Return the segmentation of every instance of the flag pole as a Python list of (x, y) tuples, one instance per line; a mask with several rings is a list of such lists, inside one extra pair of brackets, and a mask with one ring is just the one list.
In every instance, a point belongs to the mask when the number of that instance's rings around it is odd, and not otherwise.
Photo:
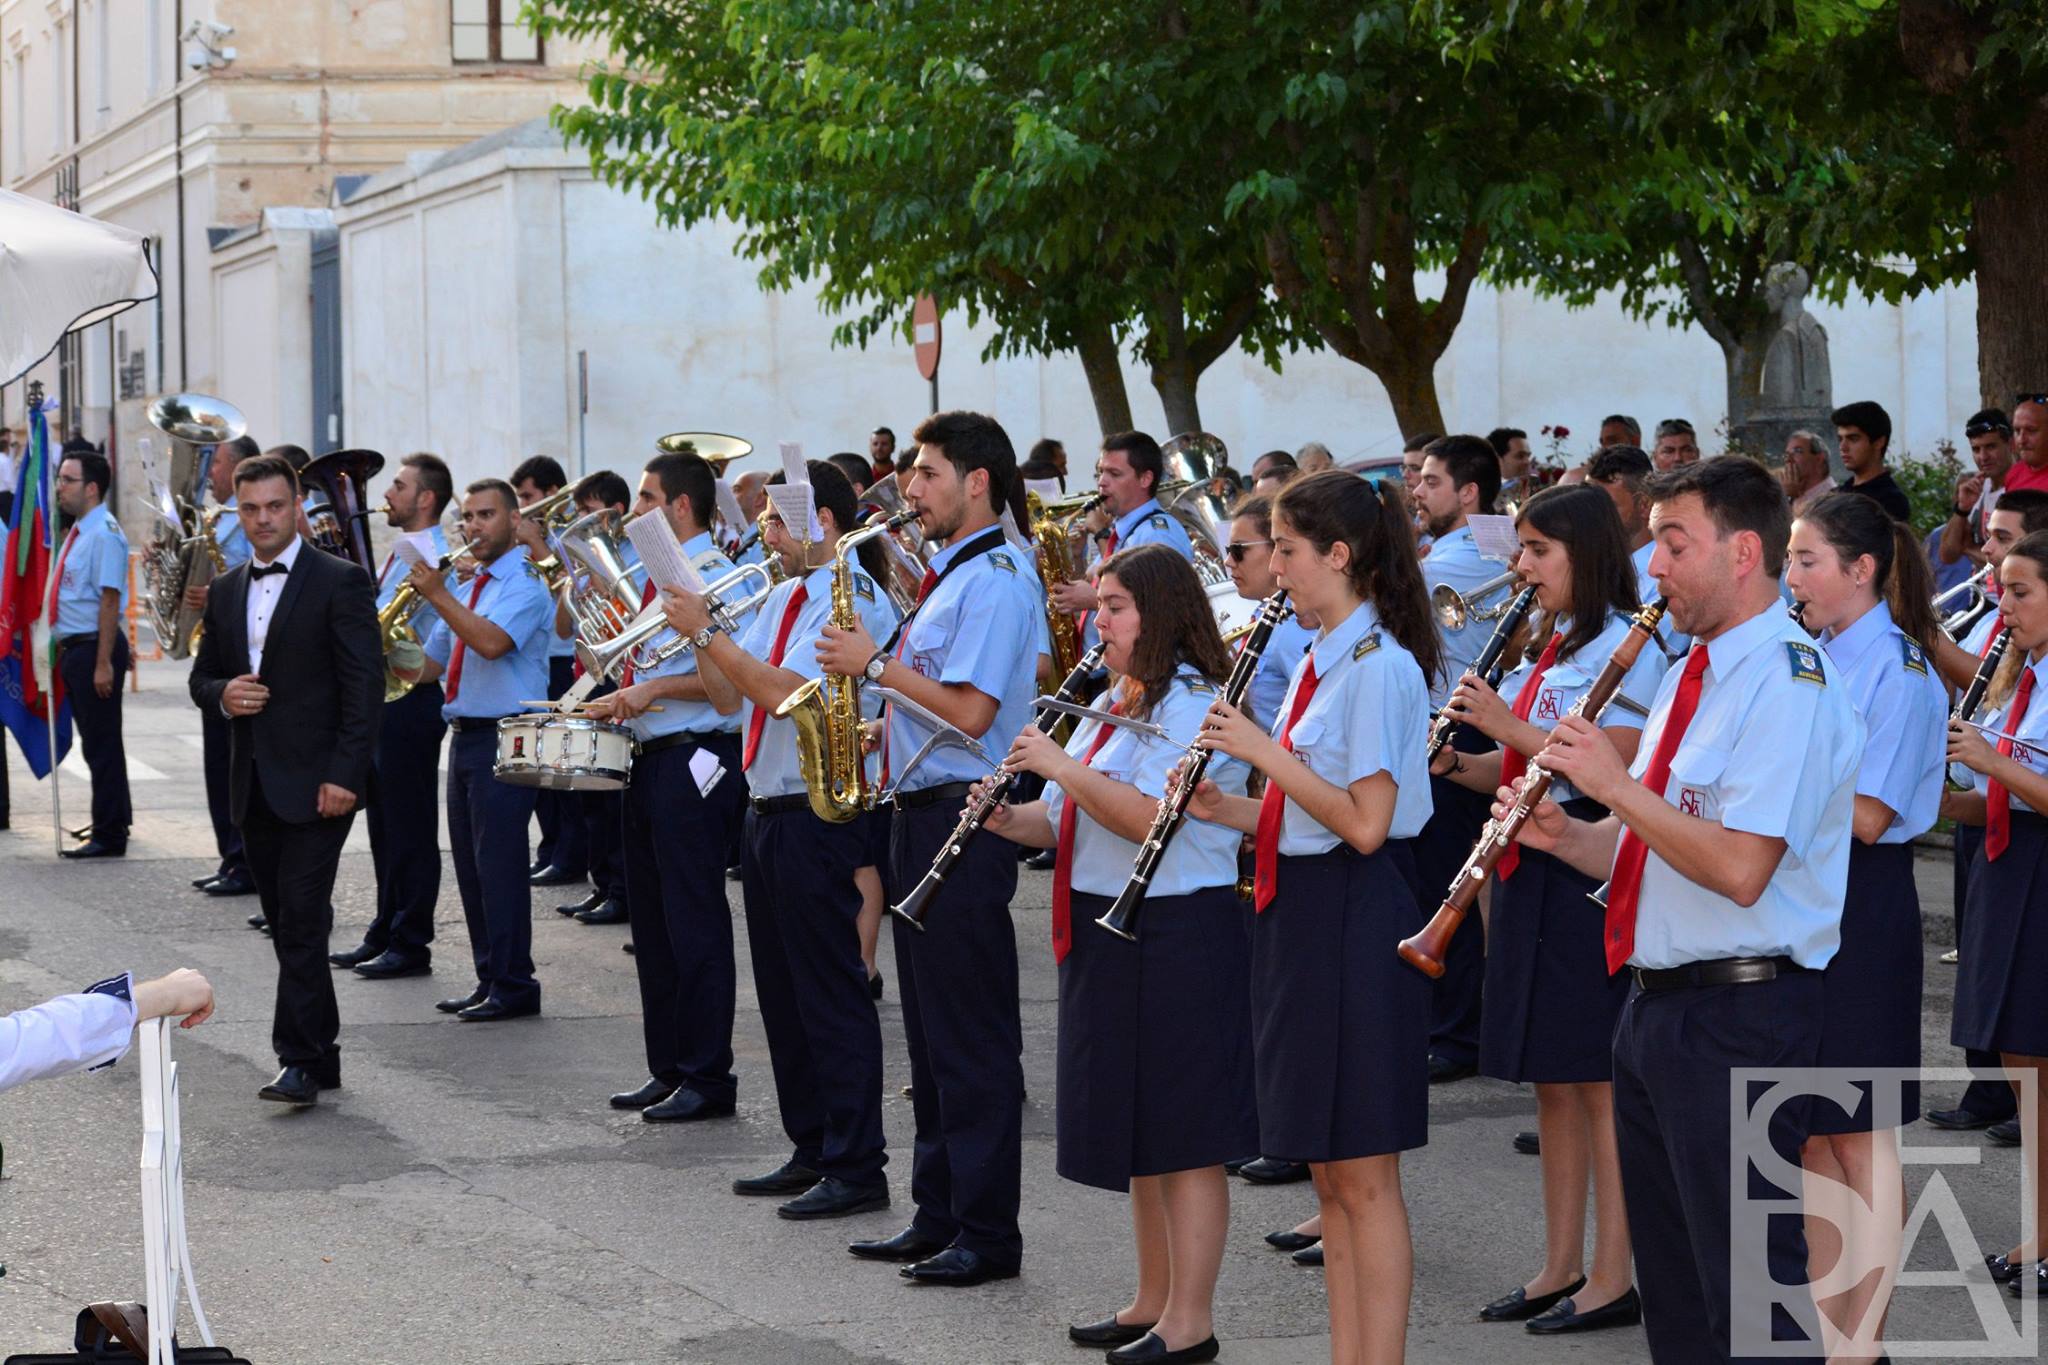
[[(42, 688), (44, 698), (52, 800), (53, 838), (56, 853), (61, 858), (64, 848), (61, 808), (61, 774), (58, 760), (57, 733), (55, 602), (60, 586), (53, 573), (46, 586), (43, 618), (46, 623), (48, 685)], [(42, 434), (39, 476), (43, 506), (46, 518), (44, 534), (53, 542), (48, 549), (54, 552), (55, 506), (51, 462), (49, 458), (47, 420), (39, 426)], [(44, 395), (41, 381), (31, 381), (29, 388), (29, 434), (33, 448)]]

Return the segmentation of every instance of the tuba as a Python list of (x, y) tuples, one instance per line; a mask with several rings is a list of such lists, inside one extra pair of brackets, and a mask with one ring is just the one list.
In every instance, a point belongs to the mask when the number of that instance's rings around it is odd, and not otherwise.
[(1082, 568), (1082, 556), (1074, 542), (1074, 526), (1105, 501), (1099, 493), (1047, 503), (1034, 494), (1026, 494), (1031, 523), (1029, 532), (1038, 552), (1040, 574), (1048, 591), (1046, 610), (1052, 648), (1053, 675), (1063, 678), (1072, 672), (1081, 655), (1081, 639), (1078, 619), (1060, 609), (1049, 593), (1052, 587), (1077, 580)]
[(380, 471), (385, 461), (380, 453), (364, 449), (342, 449), (314, 458), (299, 473), (313, 546), (355, 564), (376, 580), (379, 571), (371, 550), (368, 521), (372, 507), (367, 495), (369, 479)]
[(1228, 567), (1222, 556), (1220, 531), (1228, 527), (1231, 509), (1216, 489), (1216, 480), (1229, 463), (1226, 443), (1212, 434), (1200, 431), (1175, 435), (1161, 445), (1163, 480), (1153, 492), (1157, 502), (1187, 530), (1194, 549), (1194, 566), (1206, 587), (1230, 581)]
[(573, 570), (559, 588), (578, 636), (594, 643), (610, 638), (631, 623), (642, 609), (642, 590), (634, 576), (645, 576), (642, 566), (627, 566), (613, 526), (615, 515), (611, 508), (602, 508), (572, 521), (557, 534), (557, 556)]
[(185, 590), (205, 585), (227, 566), (213, 531), (222, 509), (204, 510), (214, 447), (239, 437), (247, 429), (243, 414), (221, 399), (194, 393), (160, 395), (146, 410), (146, 419), (170, 439), (171, 455), (168, 471), (162, 471), (145, 455), (154, 508), (161, 522), (141, 556), (150, 621), (166, 655), (175, 659), (189, 659), (203, 630), (202, 613), (184, 606)]

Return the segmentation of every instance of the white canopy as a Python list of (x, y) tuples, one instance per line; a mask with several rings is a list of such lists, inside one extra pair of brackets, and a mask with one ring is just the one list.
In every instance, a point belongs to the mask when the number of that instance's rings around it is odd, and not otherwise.
[(141, 233), (86, 217), (15, 192), (0, 190), (0, 382), (13, 382), (49, 354), (65, 334), (99, 322), (157, 294), (159, 285)]

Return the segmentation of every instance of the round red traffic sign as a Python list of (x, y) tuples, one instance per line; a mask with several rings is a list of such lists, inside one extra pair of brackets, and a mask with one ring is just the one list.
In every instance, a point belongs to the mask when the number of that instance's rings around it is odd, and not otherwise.
[(913, 323), (914, 357), (918, 371), (925, 380), (935, 380), (941, 356), (941, 329), (938, 303), (928, 294), (921, 294), (914, 303), (912, 319)]

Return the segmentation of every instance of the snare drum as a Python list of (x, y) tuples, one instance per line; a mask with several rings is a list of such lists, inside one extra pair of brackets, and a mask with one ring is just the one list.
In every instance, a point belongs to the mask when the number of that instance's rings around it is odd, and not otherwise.
[(513, 785), (585, 791), (613, 791), (626, 787), (636, 740), (626, 725), (589, 717), (540, 712), (505, 717), (498, 722), (494, 778)]

